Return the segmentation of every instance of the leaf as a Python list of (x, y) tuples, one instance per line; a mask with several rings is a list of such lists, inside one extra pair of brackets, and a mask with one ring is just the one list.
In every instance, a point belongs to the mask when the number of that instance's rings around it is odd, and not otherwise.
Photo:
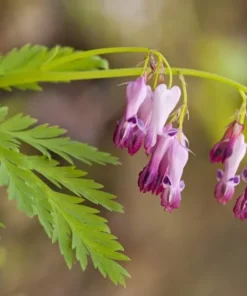
[(72, 166), (66, 167), (59, 167), (57, 162), (53, 160), (49, 160), (43, 157), (32, 156), (34, 157), (27, 157), (32, 165), (32, 169), (36, 171), (44, 176), (54, 184), (61, 189), (61, 185), (66, 188), (72, 192), (76, 195), (85, 197), (90, 201), (96, 204), (100, 204), (101, 205), (110, 211), (123, 212), (123, 207), (118, 203), (112, 200), (116, 198), (116, 196), (102, 191), (103, 186), (89, 179), (83, 179), (82, 177), (86, 175), (86, 173)]
[(72, 268), (73, 260), (73, 255), (71, 245), (71, 230), (67, 222), (64, 218), (60, 213), (55, 211), (53, 214), (56, 226), (55, 230), (57, 234), (57, 238), (59, 242), (59, 246), (61, 251), (61, 253), (64, 257), (67, 264), (69, 268)]
[[(53, 243), (58, 242), (60, 251), (70, 269), (76, 260), (80, 263), (82, 270), (86, 269), (89, 257), (91, 257), (94, 267), (99, 269), (104, 277), (108, 276), (114, 283), (124, 285), (128, 272), (116, 262), (130, 260), (127, 256), (122, 253), (123, 247), (111, 233), (106, 219), (99, 215), (99, 211), (90, 206), (91, 203), (99, 205), (111, 211), (123, 212), (122, 206), (115, 201), (116, 196), (102, 190), (102, 185), (90, 179), (85, 178), (87, 173), (76, 168), (73, 164), (74, 159), (90, 164), (97, 163), (102, 165), (111, 164), (115, 165), (119, 163), (117, 158), (112, 156), (108, 153), (98, 151), (97, 148), (73, 140), (64, 136), (67, 131), (57, 126), (51, 126), (47, 124), (37, 125), (37, 120), (29, 116), (20, 114), (7, 118), (9, 108), (1, 106), (0, 111), (0, 185), (7, 187), (8, 197), (16, 200), (18, 208), (30, 216), (37, 216), (45, 231)], [(61, 81), (68, 82), (76, 75), (80, 76), (82, 71), (88, 71), (108, 68), (108, 62), (97, 56), (88, 57), (86, 53), (67, 47), (57, 46), (51, 49), (41, 46), (27, 45), (19, 49), (14, 49), (6, 55), (0, 57), (0, 88), (10, 91), (13, 86), (21, 90), (33, 90), (38, 91), (43, 90), (38, 83), (44, 81), (57, 82)], [(43, 154), (43, 156), (34, 155), (30, 156), (25, 155), (20, 152), (22, 143), (28, 144)], [(62, 167), (59, 162), (52, 159), (53, 153), (67, 161), (69, 165)], [(89, 206), (84, 204), (85, 200), (89, 200)], [(67, 74), (72, 72), (72, 76)]]
[[(82, 161), (90, 165), (93, 162), (104, 165), (105, 164), (119, 164), (117, 158), (112, 156), (108, 153), (100, 152), (96, 148), (80, 142), (71, 140), (67, 137), (61, 137), (67, 131), (57, 126), (49, 126), (48, 124), (44, 124), (34, 127), (32, 127), (38, 120), (22, 114), (18, 114), (0, 123), (0, 135), (3, 134), (2, 141), (0, 136), (0, 144), (3, 140), (3, 144), (10, 148), (17, 149), (20, 145), (20, 141), (24, 142), (34, 147), (47, 157), (51, 158), (50, 152), (55, 153), (69, 162), (73, 163), (72, 158)], [(1, 109), (6, 107), (0, 107), (0, 115), (1, 113)], [(5, 111), (5, 117), (6, 115), (6, 109)]]
[[(94, 267), (98, 269), (104, 277), (108, 277), (116, 284), (125, 285), (125, 278), (129, 276), (128, 272), (117, 262), (130, 260), (127, 256), (122, 253), (123, 247), (111, 233), (106, 219), (99, 215), (99, 210), (84, 204), (86, 199), (91, 203), (98, 204), (111, 211), (123, 212), (122, 206), (114, 200), (116, 196), (102, 191), (103, 186), (95, 181), (85, 178), (87, 173), (78, 169), (74, 165), (60, 166), (59, 162), (52, 159), (50, 152), (56, 153), (72, 163), (72, 157), (89, 163), (94, 162), (102, 164), (112, 163), (117, 164), (117, 159), (109, 154), (100, 152), (96, 148), (62, 137), (66, 131), (56, 126), (40, 125), (33, 126), (37, 121), (29, 116), (21, 114), (5, 119), (7, 115), (7, 107), (0, 107), (0, 152), (0, 185), (6, 185), (9, 199), (15, 199), (19, 208), (29, 216), (37, 216), (45, 231), (53, 243), (58, 242), (61, 253), (64, 257), (67, 265), (70, 269), (75, 261), (79, 261), (82, 269), (86, 269), (88, 262), (88, 257), (91, 257)], [(43, 152), (43, 156), (34, 155), (30, 156), (24, 155), (20, 151), (22, 141)], [(41, 174), (49, 183), (44, 183), (44, 178), (40, 178)]]
[[(51, 49), (44, 46), (27, 44), (21, 48), (12, 50), (4, 56), (0, 56), (0, 87), (6, 90), (11, 90), (12, 86), (22, 90), (28, 90), (39, 91), (43, 89), (38, 85), (39, 79), (38, 77), (45, 77), (45, 74), (54, 71), (58, 72), (71, 71), (75, 72), (80, 71), (86, 71), (98, 69), (108, 69), (108, 62), (105, 60), (97, 56), (87, 57), (74, 60), (73, 57), (79, 54), (83, 53), (83, 51), (76, 51), (72, 48), (68, 47), (63, 47), (57, 46)], [(30, 77), (37, 77), (37, 80), (32, 82), (28, 82)], [(69, 57), (69, 62), (65, 61), (67, 57)], [(3, 85), (1, 85), (2, 81)]]

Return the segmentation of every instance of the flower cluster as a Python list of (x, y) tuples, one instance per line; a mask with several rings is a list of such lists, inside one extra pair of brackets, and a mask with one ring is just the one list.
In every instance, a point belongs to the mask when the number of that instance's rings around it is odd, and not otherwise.
[[(219, 203), (224, 205), (231, 200), (233, 196), (235, 191), (235, 187), (240, 183), (240, 175), (236, 175), (238, 168), (246, 153), (246, 145), (243, 133), (244, 125), (239, 122), (235, 120), (228, 126), (224, 135), (222, 139), (217, 143), (214, 146), (210, 152), (210, 159), (212, 163), (222, 163), (224, 166), (224, 171), (218, 168), (217, 175), (217, 183), (215, 187), (215, 197)], [(247, 186), (244, 193), (240, 195), (236, 201), (233, 211), (236, 218), (238, 218), (242, 220), (247, 219)], [(242, 178), (245, 183), (247, 183), (247, 167), (242, 172)]]
[(160, 195), (161, 200), (161, 204), (167, 212), (172, 212), (174, 209), (179, 208), (181, 199), (181, 192), (184, 188), (185, 184), (181, 177), (189, 156), (189, 151), (187, 147), (187, 139), (181, 130), (173, 127), (171, 122), (167, 123), (169, 116), (178, 103), (181, 96), (181, 90), (177, 85), (169, 89), (164, 83), (160, 83), (153, 91), (147, 83), (147, 76), (144, 75), (129, 83), (126, 90), (126, 105), (123, 118), (118, 123), (113, 138), (115, 146), (119, 148), (126, 148), (131, 156), (137, 153), (143, 145), (146, 153), (150, 158), (149, 162), (139, 174), (138, 185), (141, 192), (151, 192), (156, 195)]
[[(177, 85), (169, 88), (163, 83), (163, 79), (158, 80), (160, 74), (161, 64), (157, 72), (155, 61), (151, 59), (151, 74), (156, 73), (156, 80), (154, 84), (153, 90), (147, 83), (149, 77), (145, 73), (134, 81), (128, 83), (126, 91), (126, 104), (123, 118), (118, 122), (113, 139), (116, 147), (121, 148), (126, 148), (130, 155), (135, 155), (143, 145), (146, 153), (150, 158), (148, 163), (139, 174), (138, 183), (140, 191), (144, 193), (149, 192), (155, 195), (160, 195), (161, 203), (165, 210), (170, 212), (180, 207), (181, 197), (181, 193), (185, 187), (185, 183), (182, 179), (183, 170), (188, 161), (189, 156), (188, 141), (182, 130), (183, 122), (187, 109), (187, 95), (186, 84), (182, 75), (180, 78), (182, 84), (183, 96), (183, 103), (180, 109), (174, 112), (181, 96), (181, 90)], [(216, 200), (220, 203), (224, 205), (231, 200), (235, 192), (235, 188), (240, 182), (241, 176), (237, 174), (238, 168), (246, 153), (247, 146), (243, 135), (244, 123), (246, 115), (246, 96), (244, 92), (240, 91), (243, 101), (235, 120), (228, 125), (222, 139), (214, 145), (210, 152), (210, 161), (213, 163), (223, 163), (224, 169), (217, 169), (217, 182), (214, 193)], [(239, 196), (233, 209), (235, 217), (242, 220), (247, 219), (247, 186), (244, 193)], [(247, 184), (247, 167), (242, 172), (242, 179)], [(173, 126), (175, 118), (177, 114), (179, 118), (179, 128)], [(172, 112), (174, 114), (168, 122), (169, 117)]]

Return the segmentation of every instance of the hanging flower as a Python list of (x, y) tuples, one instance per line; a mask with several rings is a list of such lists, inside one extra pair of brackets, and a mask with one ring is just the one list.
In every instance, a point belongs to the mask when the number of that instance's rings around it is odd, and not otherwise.
[(148, 164), (139, 174), (138, 184), (141, 192), (146, 192), (151, 191), (154, 193), (159, 191), (160, 185), (162, 185), (162, 179), (166, 172), (166, 165), (165, 160), (167, 152), (174, 138), (177, 133), (177, 130), (173, 129), (171, 123), (163, 129), (163, 134), (157, 136), (157, 142), (152, 152), (150, 160)]
[(128, 84), (126, 91), (126, 104), (125, 113), (122, 119), (118, 123), (114, 133), (113, 140), (116, 147), (121, 148), (127, 148), (130, 155), (134, 154), (139, 150), (142, 145), (148, 124), (150, 123), (152, 111), (152, 94), (151, 87), (146, 84), (146, 80), (145, 76), (141, 76), (136, 80)]
[(162, 135), (158, 135), (157, 142), (152, 151), (150, 160), (147, 166), (140, 172), (138, 182), (139, 187), (141, 192), (146, 192), (150, 191), (156, 194), (161, 194), (161, 204), (167, 211), (172, 212), (172, 210), (179, 207), (181, 198), (181, 191), (184, 189), (185, 185), (181, 178), (184, 167), (188, 160), (188, 150), (186, 147), (186, 137), (182, 134), (181, 143), (178, 138), (178, 131), (169, 125), (164, 128)]
[(210, 152), (210, 161), (213, 163), (217, 163), (221, 162), (224, 163), (224, 161), (232, 155), (233, 151), (233, 147), (235, 142), (241, 134), (244, 128), (244, 125), (239, 123), (238, 121), (233, 121), (227, 128), (227, 129), (222, 139), (214, 145)]
[(233, 209), (233, 210), (235, 217), (241, 220), (243, 220), (247, 219), (247, 188), (246, 186), (244, 193), (241, 194), (236, 201), (235, 205)]
[(215, 188), (215, 196), (219, 203), (225, 204), (231, 199), (235, 191), (235, 186), (240, 183), (240, 176), (236, 174), (239, 166), (246, 153), (246, 144), (244, 140), (244, 135), (240, 134), (235, 141), (232, 148), (232, 152), (231, 156), (227, 158), (224, 162), (224, 171), (218, 170), (217, 174), (217, 178), (218, 182)]
[(170, 114), (176, 106), (179, 100), (181, 95), (181, 91), (179, 87), (175, 86), (170, 89), (167, 89), (167, 85), (163, 84), (158, 85), (153, 94), (153, 105), (151, 123), (146, 135), (145, 140), (144, 146), (147, 153), (150, 153), (152, 148), (154, 147), (157, 141), (157, 136), (163, 134), (163, 129)]
[(181, 180), (184, 168), (187, 163), (189, 156), (189, 151), (186, 145), (186, 141), (187, 141), (186, 137), (182, 134), (181, 143), (179, 140), (177, 135), (169, 148), (167, 155), (166, 161), (166, 165), (167, 169), (165, 175), (165, 177), (162, 182), (164, 189), (161, 195), (161, 204), (167, 212), (171, 212), (175, 209), (180, 208), (181, 194), (182, 190), (185, 188), (185, 184), (183, 180)]

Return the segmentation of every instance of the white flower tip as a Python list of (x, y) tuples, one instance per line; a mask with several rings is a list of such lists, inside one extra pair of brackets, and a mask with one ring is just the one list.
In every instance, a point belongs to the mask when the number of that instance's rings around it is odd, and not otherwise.
[(166, 84), (160, 84), (156, 87), (155, 91), (156, 95), (158, 93), (161, 93), (167, 90), (167, 88)]
[(170, 89), (171, 95), (173, 98), (173, 99), (178, 101), (180, 99), (181, 95), (181, 91), (180, 87), (176, 86), (174, 86)]

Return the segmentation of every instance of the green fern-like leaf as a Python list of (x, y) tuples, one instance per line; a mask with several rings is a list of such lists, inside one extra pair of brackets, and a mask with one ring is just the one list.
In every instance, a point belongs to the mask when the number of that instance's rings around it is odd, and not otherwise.
[[(108, 63), (106, 60), (96, 56), (82, 58), (79, 60), (73, 60), (69, 62), (57, 63), (57, 61), (61, 61), (66, 57), (70, 57), (83, 51), (76, 51), (72, 48), (68, 47), (63, 47), (57, 46), (51, 49), (44, 46), (35, 45), (33, 46), (28, 44), (19, 49), (13, 49), (8, 54), (0, 56), (0, 88), (10, 91), (13, 86), (21, 90), (29, 90), (38, 91), (42, 90), (38, 83), (44, 81), (49, 81), (49, 72), (67, 72), (71, 71), (75, 72), (80, 71), (89, 71), (97, 69), (108, 69)], [(59, 78), (55, 81), (59, 82)], [(70, 78), (66, 81), (69, 82)]]
[[(95, 162), (101, 164), (118, 164), (118, 159), (106, 153), (99, 152), (96, 148), (62, 137), (66, 131), (56, 126), (36, 125), (36, 119), (20, 114), (6, 119), (8, 112), (7, 107), (0, 107), (0, 185), (6, 185), (9, 199), (15, 199), (20, 210), (24, 211), (28, 216), (37, 216), (44, 229), (53, 242), (58, 242), (62, 254), (69, 268), (71, 268), (75, 260), (79, 261), (83, 271), (87, 266), (89, 257), (91, 257), (94, 267), (98, 269), (104, 277), (108, 277), (116, 284), (125, 284), (125, 278), (129, 276), (128, 272), (116, 261), (125, 261), (130, 259), (122, 253), (123, 247), (110, 232), (106, 219), (99, 216), (99, 211), (89, 206), (84, 205), (85, 200), (103, 207), (111, 211), (123, 212), (122, 206), (114, 200), (116, 196), (102, 191), (103, 186), (85, 177), (87, 173), (76, 168), (73, 164), (73, 158), (89, 163)], [(26, 156), (19, 151), (23, 141), (40, 151), (43, 155)], [(61, 167), (58, 161), (52, 159), (50, 152), (56, 153), (69, 162), (68, 166)], [(44, 176), (48, 183), (39, 178), (40, 174)], [(64, 194), (62, 189), (67, 190)]]
[[(20, 141), (24, 142), (34, 147), (47, 157), (51, 158), (50, 151), (57, 154), (72, 164), (73, 162), (72, 158), (82, 161), (88, 164), (92, 162), (100, 164), (118, 164), (117, 158), (112, 156), (108, 153), (100, 152), (97, 149), (86, 144), (71, 140), (67, 137), (60, 137), (67, 132), (57, 126), (49, 126), (46, 124), (32, 127), (38, 120), (22, 114), (18, 114), (0, 123), (0, 145), (2, 144), (6, 147), (18, 149), (20, 145)], [(6, 108), (3, 106), (0, 110), (0, 115), (2, 108), (5, 110), (4, 115), (2, 115), (2, 121), (7, 114)]]

